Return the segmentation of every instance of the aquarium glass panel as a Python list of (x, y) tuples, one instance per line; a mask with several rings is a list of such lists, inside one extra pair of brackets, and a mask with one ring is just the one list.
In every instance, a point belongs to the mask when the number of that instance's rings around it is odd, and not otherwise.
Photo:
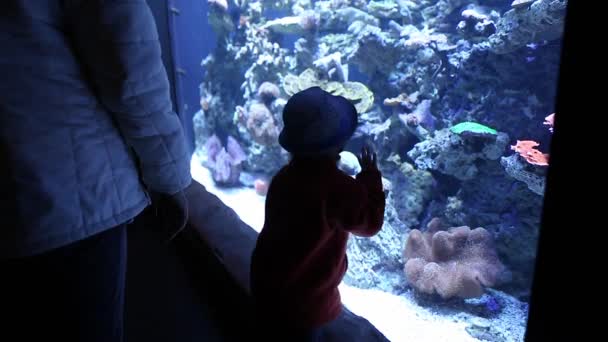
[(200, 56), (199, 107), (193, 119), (196, 149), (193, 164), (193, 176), (235, 210), (253, 229), (260, 231), (264, 223), (265, 196), (272, 177), (291, 157), (277, 142), (283, 126), (282, 111), (289, 97), (314, 85), (349, 100), (358, 111), (359, 125), (341, 155), (338, 168), (353, 178), (361, 169), (357, 157), (366, 144), (376, 151), (387, 201), (382, 231), (372, 237), (348, 237), (348, 270), (340, 287), (342, 301), (351, 311), (368, 319), (391, 341), (523, 341), (526, 325), (547, 168), (551, 160), (549, 148), (556, 114), (554, 108), (567, 0), (209, 0), (204, 2), (205, 20), (199, 24), (208, 52)]

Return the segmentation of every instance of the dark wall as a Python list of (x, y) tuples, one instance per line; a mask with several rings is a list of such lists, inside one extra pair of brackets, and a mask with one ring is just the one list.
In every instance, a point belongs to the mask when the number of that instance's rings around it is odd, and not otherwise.
[(192, 119), (194, 115), (200, 108), (200, 99), (199, 86), (202, 81), (203, 75), (202, 61), (211, 51), (215, 44), (215, 38), (211, 29), (207, 22), (207, 1), (177, 0), (147, 0), (156, 18), (163, 51), (163, 56), (172, 86), (174, 106), (182, 121), (191, 150), (194, 150), (194, 141)]

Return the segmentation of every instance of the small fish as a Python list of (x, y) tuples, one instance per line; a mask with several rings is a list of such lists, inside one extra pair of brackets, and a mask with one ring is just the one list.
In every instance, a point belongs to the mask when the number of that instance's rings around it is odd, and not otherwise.
[(526, 61), (527, 63), (531, 63), (531, 62), (535, 61), (536, 57), (526, 57)]
[(538, 44), (534, 43), (533, 43), (526, 44), (527, 47), (533, 50), (536, 50), (538, 48)]

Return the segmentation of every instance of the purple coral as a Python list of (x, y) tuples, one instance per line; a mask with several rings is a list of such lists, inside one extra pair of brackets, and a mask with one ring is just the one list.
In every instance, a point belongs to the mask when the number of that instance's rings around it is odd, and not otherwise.
[(216, 183), (226, 185), (233, 185), (238, 184), (240, 175), (242, 168), (242, 162), (246, 160), (246, 155), (245, 153), (237, 141), (232, 136), (228, 136), (226, 147), (223, 147), (219, 139), (215, 134), (207, 142), (205, 145), (209, 162), (209, 168), (211, 169), (213, 178)]
[(246, 155), (245, 153), (239, 144), (232, 136), (228, 136), (226, 149), (228, 154), (229, 154), (232, 159), (233, 163), (238, 164), (242, 163), (246, 159)]
[(206, 153), (208, 158), (210, 162), (215, 162), (218, 154), (222, 148), (222, 146), (221, 142), (218, 137), (214, 134), (207, 141), (204, 146), (204, 149)]
[(233, 172), (233, 167), (235, 166), (230, 155), (229, 155), (224, 147), (218, 154), (216, 160), (213, 171), (213, 177), (216, 182), (222, 184), (234, 184), (238, 179), (236, 172)]

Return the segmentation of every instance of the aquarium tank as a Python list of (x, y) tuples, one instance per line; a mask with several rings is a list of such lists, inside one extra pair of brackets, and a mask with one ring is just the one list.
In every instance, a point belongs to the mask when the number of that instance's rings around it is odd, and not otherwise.
[(340, 157), (339, 168), (353, 177), (361, 169), (356, 156), (366, 143), (375, 148), (387, 198), (383, 229), (373, 238), (349, 237), (348, 250), (349, 268), (340, 288), (344, 306), (373, 323), (390, 341), (524, 341), (547, 169), (555, 109), (555, 101), (567, 0), (203, 0), (204, 21), (198, 24), (206, 45), (207, 53), (200, 56), (200, 81), (196, 89), (199, 105), (193, 112), (195, 151), (192, 164), (192, 176), (236, 211), (243, 221), (259, 232), (263, 226), (265, 195), (273, 175), (289, 161), (289, 155), (278, 143), (284, 105), (292, 94), (316, 85), (351, 101), (359, 113), (359, 126)]

